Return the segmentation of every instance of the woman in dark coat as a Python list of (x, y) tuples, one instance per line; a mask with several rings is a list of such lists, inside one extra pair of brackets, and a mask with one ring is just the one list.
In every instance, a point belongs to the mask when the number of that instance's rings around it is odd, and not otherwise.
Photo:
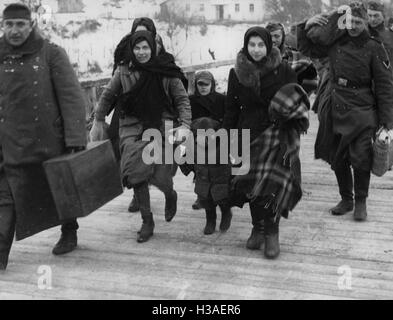
[[(282, 62), (280, 51), (273, 46), (271, 35), (267, 30), (261, 27), (253, 27), (246, 32), (244, 39), (244, 46), (237, 57), (235, 68), (230, 71), (228, 86), (226, 111), (223, 125), (225, 129), (250, 129), (251, 143), (272, 125), (268, 110), (270, 103), (275, 94), (285, 85), (289, 83), (297, 83), (297, 75), (286, 62)], [(276, 258), (279, 254), (278, 232), (279, 224), (279, 219), (272, 220), (272, 209), (260, 206), (255, 202), (251, 202), (245, 198), (241, 205), (249, 201), (250, 205), (253, 227), (251, 235), (247, 242), (247, 248), (258, 251), (265, 239), (265, 255), (269, 258)]]
[(154, 185), (164, 192), (166, 200), (165, 211), (165, 217), (167, 222), (171, 221), (176, 213), (177, 203), (177, 193), (173, 190), (172, 169), (172, 164), (148, 164), (144, 162), (142, 157), (145, 149), (151, 142), (142, 140), (143, 133), (148, 129), (158, 129), (164, 137), (166, 127), (163, 122), (168, 121), (176, 122), (179, 118), (181, 126), (176, 129), (180, 136), (186, 135), (191, 123), (191, 111), (188, 96), (181, 81), (182, 73), (170, 57), (164, 55), (156, 56), (156, 43), (154, 35), (147, 31), (137, 31), (131, 36), (129, 48), (132, 63), (127, 65), (121, 65), (117, 68), (111, 81), (105, 89), (95, 111), (95, 121), (92, 128), (91, 137), (96, 140), (103, 136), (104, 124), (104, 119), (114, 100), (118, 100), (118, 106), (121, 112), (119, 134), (120, 138), (121, 166), (124, 187), (133, 188), (140, 207), (143, 223), (137, 239), (138, 242), (146, 242), (153, 235), (154, 227), (153, 215), (150, 208), (149, 183)]

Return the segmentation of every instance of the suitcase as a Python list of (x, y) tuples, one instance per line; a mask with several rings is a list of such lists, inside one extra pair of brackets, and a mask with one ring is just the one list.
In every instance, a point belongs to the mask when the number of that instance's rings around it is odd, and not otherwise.
[(81, 152), (61, 156), (47, 161), (43, 163), (44, 168), (60, 220), (65, 220), (83, 217), (87, 216), (123, 193), (121, 182), (119, 166), (116, 161), (110, 141), (107, 140), (102, 142), (93, 142), (89, 143), (86, 150)]

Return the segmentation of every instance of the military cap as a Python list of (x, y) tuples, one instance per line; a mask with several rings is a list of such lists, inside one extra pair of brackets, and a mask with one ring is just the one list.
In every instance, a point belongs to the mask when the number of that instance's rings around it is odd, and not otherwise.
[(29, 8), (25, 5), (20, 3), (14, 3), (10, 4), (4, 9), (3, 14), (3, 20), (12, 19), (22, 19), (31, 20), (31, 12)]
[(385, 8), (383, 3), (376, 1), (372, 1), (368, 2), (368, 9), (375, 11), (379, 11), (383, 13), (384, 13)]
[(368, 16), (366, 7), (365, 6), (362, 2), (358, 1), (354, 1), (349, 4), (351, 11), (351, 15), (355, 17), (361, 18), (365, 20), (368, 20)]

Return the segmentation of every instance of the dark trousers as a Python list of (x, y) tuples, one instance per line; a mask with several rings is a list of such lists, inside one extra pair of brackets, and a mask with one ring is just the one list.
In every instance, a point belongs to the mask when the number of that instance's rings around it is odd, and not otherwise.
[(220, 208), (222, 214), (224, 214), (224, 215), (230, 212), (231, 208), (228, 202), (227, 201), (223, 201), (217, 205), (213, 200), (213, 199), (210, 194), (209, 199), (201, 199), (201, 202), (206, 212), (212, 212), (212, 213), (216, 212), (217, 206)]
[(255, 203), (250, 203), (250, 208), (253, 226), (256, 226), (262, 222), (268, 219), (274, 219), (274, 215), (272, 210), (271, 208), (267, 208), (267, 209), (263, 206), (259, 205)]
[[(7, 266), (9, 253), (10, 253), (14, 237), (16, 221), (16, 215), (13, 197), (7, 180), (3, 172), (0, 172), (0, 270), (2, 266), (4, 268)], [(76, 231), (79, 227), (76, 219), (72, 219), (64, 222), (61, 228), (62, 232), (67, 232)]]
[(368, 197), (369, 193), (370, 180), (371, 176), (371, 172), (354, 168), (352, 173), (351, 165), (349, 160), (345, 159), (341, 164), (336, 167), (335, 173), (337, 180), (341, 197), (345, 200), (353, 200), (355, 195), (355, 199), (364, 199)]

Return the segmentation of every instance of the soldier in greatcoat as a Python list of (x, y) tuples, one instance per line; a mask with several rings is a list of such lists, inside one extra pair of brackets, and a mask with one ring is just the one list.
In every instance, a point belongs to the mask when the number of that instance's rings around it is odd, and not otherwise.
[(0, 39), (0, 269), (6, 269), (9, 255), (15, 233), (18, 241), (49, 228), (62, 224), (62, 236), (53, 250), (53, 254), (62, 254), (72, 251), (77, 245), (76, 231), (78, 227), (76, 220), (66, 221), (59, 221), (42, 165), (44, 161), (68, 152), (73, 152), (86, 148), (85, 111), (83, 94), (74, 71), (64, 50), (42, 38), (32, 22), (30, 9), (22, 4), (10, 4), (3, 11), (3, 24), (4, 34)]
[(375, 1), (370, 1), (368, 4), (368, 8), (367, 12), (369, 17), (369, 27), (370, 35), (380, 40), (384, 45), (389, 55), (390, 61), (393, 61), (393, 34), (385, 25), (385, 8), (383, 3)]
[(393, 126), (393, 83), (392, 70), (387, 52), (379, 40), (371, 37), (367, 30), (368, 20), (367, 10), (361, 2), (352, 2), (350, 6), (351, 10), (351, 25), (342, 37), (329, 47), (315, 44), (307, 37), (307, 32), (313, 25), (324, 25), (329, 22), (325, 16), (319, 15), (312, 18), (298, 26), (298, 42), (300, 50), (305, 54), (313, 58), (321, 58), (328, 57), (330, 66), (329, 75), (331, 114), (331, 132), (326, 133), (325, 137), (334, 137), (331, 140), (329, 161), (336, 175), (342, 200), (330, 211), (335, 215), (343, 215), (355, 209), (354, 218), (358, 221), (364, 221), (367, 216), (366, 200), (369, 194), (370, 176), (372, 164), (372, 140), (378, 127), (382, 126), (390, 130)]

